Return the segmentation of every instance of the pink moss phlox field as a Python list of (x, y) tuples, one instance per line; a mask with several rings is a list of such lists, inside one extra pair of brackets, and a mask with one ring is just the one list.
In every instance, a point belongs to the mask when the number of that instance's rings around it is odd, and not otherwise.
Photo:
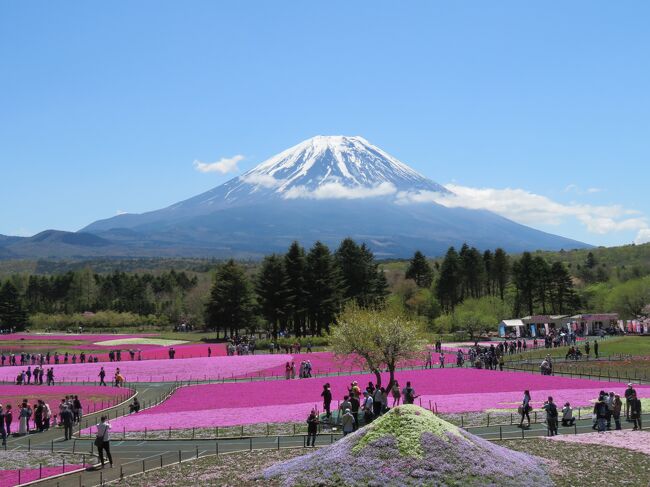
[(642, 431), (620, 430), (618, 431), (608, 431), (603, 434), (597, 433), (589, 433), (577, 435), (560, 435), (549, 438), (549, 440), (588, 445), (592, 444), (618, 448), (622, 448), (643, 453), (650, 456), (650, 431)]
[[(291, 354), (289, 359), (295, 363), (296, 371), (296, 376), (298, 374), (301, 361), (310, 361), (312, 366), (312, 376), (325, 374), (358, 372), (362, 370), (363, 366), (358, 363), (353, 356), (345, 357), (338, 357), (332, 352), (316, 352), (312, 353)], [(268, 377), (283, 377), (285, 373), (286, 360), (285, 362), (274, 367), (264, 370), (262, 375)], [(416, 367), (424, 365), (424, 358), (419, 358), (398, 363), (398, 367)], [(439, 354), (432, 354), (432, 364), (439, 364)], [(447, 363), (456, 359), (447, 355)], [(260, 373), (256, 371), (252, 376), (258, 377)], [(250, 376), (248, 375), (235, 376), (242, 378)]]
[[(155, 429), (225, 426), (270, 422), (304, 421), (311, 407), (322, 409), (321, 394), (323, 383), (330, 382), (334, 398), (333, 408), (337, 407), (351, 381), (356, 380), (362, 388), (374, 379), (374, 375), (359, 375), (308, 379), (261, 381), (202, 385), (180, 388), (162, 405), (113, 422), (116, 428), (132, 431)], [(621, 393), (627, 388), (624, 384), (521, 373), (505, 373), (494, 371), (470, 369), (436, 369), (398, 372), (397, 377), (402, 388), (409, 379), (420, 396), (416, 402), (428, 408), (430, 403), (441, 413), (484, 411), (488, 409), (516, 409), (521, 402), (524, 389), (531, 390), (533, 408), (539, 408), (550, 394), (558, 404), (569, 400), (574, 406), (588, 406), (601, 389)], [(641, 397), (650, 397), (650, 386), (635, 386)], [(386, 384), (388, 377), (384, 374), (382, 379)]]
[(85, 411), (99, 409), (109, 403), (115, 404), (121, 396), (128, 395), (130, 390), (124, 388), (72, 385), (48, 386), (43, 385), (35, 386), (0, 385), (0, 404), (6, 405), (10, 404), (16, 409), (22, 403), (23, 399), (27, 399), (30, 405), (35, 404), (39, 398), (48, 403), (54, 412), (57, 412), (56, 407), (66, 395), (78, 395)]
[[(146, 360), (138, 361), (124, 360), (120, 362), (111, 362), (76, 364), (65, 364), (53, 365), (55, 377), (55, 381), (97, 381), (100, 367), (104, 367), (106, 374), (107, 380), (111, 380), (118, 367), (126, 381), (132, 382), (219, 379), (235, 377), (269, 369), (285, 363), (291, 356), (278, 354), (276, 355), (258, 355), (206, 357), (202, 358)], [(0, 367), (0, 380), (9, 381), (14, 381), (18, 373), (27, 368), (19, 366)]]
[[(39, 479), (39, 476), (45, 478), (63, 473), (62, 465), (55, 467), (42, 467), (40, 474), (38, 468), (32, 469), (20, 469), (20, 484), (31, 482)], [(0, 470), (0, 487), (13, 487), (19, 484), (18, 480), (19, 476), (18, 470)], [(65, 473), (83, 468), (83, 465), (65, 465)]]

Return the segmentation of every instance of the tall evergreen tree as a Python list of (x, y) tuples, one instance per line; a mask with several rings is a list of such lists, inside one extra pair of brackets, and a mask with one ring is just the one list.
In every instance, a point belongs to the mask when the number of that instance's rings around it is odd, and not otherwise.
[(306, 257), (307, 270), (305, 287), (307, 291), (307, 310), (309, 323), (312, 334), (320, 335), (324, 331), (328, 331), (330, 326), (341, 309), (343, 289), (339, 269), (329, 248), (323, 243), (318, 241), (312, 247)]
[(271, 325), (273, 337), (277, 337), (278, 329), (284, 329), (286, 324), (287, 317), (287, 313), (290, 308), (290, 294), (288, 284), (288, 278), (286, 273), (283, 259), (275, 254), (265, 258), (262, 264), (256, 283), (256, 287), (257, 300), (261, 314), (267, 322)]
[(457, 304), (462, 300), (461, 295), (462, 280), (460, 258), (454, 247), (450, 247), (447, 252), (441, 265), (439, 277), (436, 288), (436, 296), (443, 309), (447, 312), (452, 311)]
[(495, 292), (494, 265), (494, 256), (490, 249), (484, 251), (483, 256), (485, 291), (485, 293), (490, 296), (493, 296)]
[(505, 290), (507, 285), (510, 272), (507, 253), (502, 248), (497, 248), (494, 253), (493, 268), (493, 277), (500, 297), (502, 301), (505, 299)]
[(514, 312), (515, 316), (521, 316), (522, 312), (532, 315), (534, 314), (535, 292), (535, 277), (534, 260), (530, 252), (524, 252), (521, 258), (513, 264), (512, 273), (516, 291), (515, 304)]
[(480, 252), (475, 248), (464, 244), (459, 254), (460, 258), (462, 274), (462, 299), (469, 297), (477, 298), (481, 296), (481, 290), (484, 277), (484, 263)]
[(360, 246), (355, 243), (352, 239), (346, 238), (341, 243), (335, 254), (335, 260), (340, 270), (343, 296), (345, 301), (353, 300), (358, 304), (362, 306), (367, 306), (375, 300), (374, 292), (377, 270), (374, 260), (374, 256), (370, 249), (364, 243)]
[(232, 335), (236, 333), (241, 329), (248, 327), (253, 324), (254, 317), (253, 306), (253, 296), (250, 283), (244, 272), (243, 268), (231, 259), (217, 269), (209, 301), (206, 306), (206, 324), (211, 328), (224, 331), (224, 334), (228, 332)]
[(556, 262), (552, 264), (550, 271), (550, 299), (553, 313), (558, 314), (569, 314), (575, 312), (579, 307), (579, 299), (573, 287), (573, 282), (569, 273), (565, 266), (560, 262)]
[(284, 257), (284, 265), (287, 278), (288, 298), (287, 318), (290, 326), (292, 326), (294, 334), (299, 337), (306, 333), (307, 293), (305, 287), (307, 270), (305, 252), (298, 242), (294, 241), (290, 246)]
[(23, 304), (22, 299), (17, 288), (10, 281), (6, 281), (0, 288), (0, 329), (5, 330), (14, 329), (18, 331), (24, 330), (27, 324), (27, 314)]
[(429, 263), (423, 253), (418, 250), (414, 254), (414, 255), (410, 261), (405, 276), (408, 279), (413, 279), (416, 283), (418, 287), (424, 288), (428, 288), (431, 286), (433, 278), (433, 272)]
[(538, 307), (542, 314), (547, 314), (550, 291), (551, 285), (550, 281), (551, 277), (550, 272), (550, 267), (545, 259), (540, 256), (536, 256), (533, 260), (533, 276), (536, 300)]

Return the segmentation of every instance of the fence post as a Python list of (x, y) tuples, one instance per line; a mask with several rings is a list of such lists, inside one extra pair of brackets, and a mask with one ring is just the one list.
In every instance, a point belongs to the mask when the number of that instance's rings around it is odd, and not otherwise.
[(178, 451), (179, 464), (180, 464), (182, 460), (181, 459), (181, 450)]
[(502, 431), (502, 426), (499, 426), (499, 432), (500, 440), (503, 440)]

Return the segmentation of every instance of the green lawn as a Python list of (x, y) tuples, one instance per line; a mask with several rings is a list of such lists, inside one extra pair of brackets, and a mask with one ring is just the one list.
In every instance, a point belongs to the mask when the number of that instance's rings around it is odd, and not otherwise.
[[(597, 339), (599, 346), (599, 356), (604, 357), (611, 355), (650, 356), (650, 337), (634, 336), (617, 337), (602, 339)], [(506, 361), (532, 359), (543, 359), (548, 353), (553, 357), (565, 357), (569, 347), (560, 347), (551, 349), (539, 349), (520, 354), (506, 356)], [(591, 337), (589, 340), (591, 346), (590, 357), (594, 358), (593, 344), (595, 340)], [(578, 342), (579, 349), (584, 353), (584, 342)]]

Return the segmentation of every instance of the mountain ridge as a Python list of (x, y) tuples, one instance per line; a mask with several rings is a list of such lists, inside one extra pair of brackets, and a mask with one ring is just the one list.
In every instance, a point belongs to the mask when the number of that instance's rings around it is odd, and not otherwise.
[[(509, 251), (585, 248), (587, 244), (544, 232), (516, 223), (489, 211), (447, 207), (435, 202), (437, 198), (453, 195), (448, 189), (426, 177), (360, 136), (317, 136), (299, 143), (267, 159), (253, 168), (208, 191), (160, 209), (140, 214), (124, 214), (91, 223), (76, 234), (85, 236), (77, 243), (59, 234), (56, 240), (44, 239), (66, 253), (76, 250), (95, 256), (105, 252), (112, 255), (149, 256), (260, 256), (285, 249), (295, 239), (308, 246), (317, 240), (334, 246), (347, 237), (366, 242), (379, 257), (392, 258), (406, 257), (418, 249), (432, 256), (441, 254), (450, 246), (466, 242), (481, 249), (502, 247)], [(0, 246), (17, 255), (39, 251), (33, 239)]]

